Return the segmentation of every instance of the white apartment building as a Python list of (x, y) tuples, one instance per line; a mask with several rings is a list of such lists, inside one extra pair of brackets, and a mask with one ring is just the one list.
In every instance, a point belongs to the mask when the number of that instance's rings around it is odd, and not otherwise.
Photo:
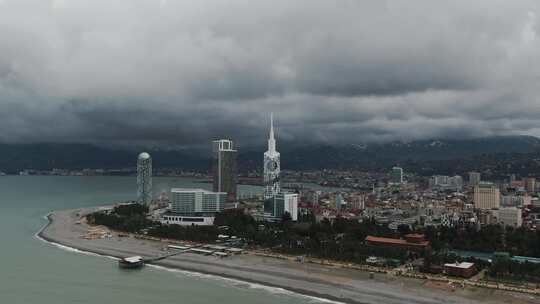
[(193, 224), (198, 225), (212, 225), (216, 213), (221, 212), (224, 208), (227, 197), (227, 193), (223, 192), (216, 192), (200, 189), (178, 188), (173, 188), (171, 191), (171, 204), (170, 211), (162, 216), (162, 222), (168, 224), (189, 225)]
[(505, 226), (520, 227), (522, 226), (522, 214), (521, 209), (514, 207), (510, 207), (506, 208), (501, 208), (495, 211), (494, 209), (494, 216), (497, 217), (497, 222)]

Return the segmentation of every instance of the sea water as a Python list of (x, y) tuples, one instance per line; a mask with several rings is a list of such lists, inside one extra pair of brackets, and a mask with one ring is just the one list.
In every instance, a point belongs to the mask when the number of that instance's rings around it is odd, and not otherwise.
[[(36, 234), (47, 221), (44, 217), (50, 211), (102, 205), (135, 199), (136, 193), (136, 177), (100, 177), (24, 176), (0, 176), (0, 304), (11, 304), (22, 303), (26, 304), (93, 303), (139, 304), (162, 303), (202, 304), (213, 303), (227, 304), (250, 303), (321, 303), (329, 301), (296, 294), (282, 289), (212, 276), (151, 266), (138, 271), (127, 271), (119, 269), (115, 260), (48, 243), (37, 238)], [(159, 193), (173, 187), (193, 187), (210, 189), (210, 184), (187, 178), (154, 178), (154, 192)], [(241, 185), (239, 191), (249, 192), (260, 191), (258, 187)]]

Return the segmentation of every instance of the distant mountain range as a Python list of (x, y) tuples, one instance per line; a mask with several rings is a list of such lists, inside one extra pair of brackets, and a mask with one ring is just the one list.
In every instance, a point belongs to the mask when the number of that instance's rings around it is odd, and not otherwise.
[[(482, 156), (504, 154), (511, 155), (533, 153), (540, 153), (540, 139), (532, 136), (505, 136), (474, 139), (452, 140), (423, 140), (404, 143), (400, 142), (368, 144), (354, 144), (337, 146), (323, 145), (316, 145), (297, 147), (289, 147), (285, 142), (279, 146), (282, 156), (282, 168), (297, 170), (322, 169), (384, 169), (394, 165), (401, 165), (440, 162), (461, 159), (469, 159)], [(42, 170), (56, 168), (72, 169), (93, 168), (104, 168), (108, 169), (134, 167), (138, 151), (131, 151), (127, 149), (115, 149), (86, 144), (70, 144), (40, 143), (38, 144), (0, 144), (0, 171), (11, 173), (24, 169), (35, 169)], [(207, 171), (210, 167), (210, 157), (191, 150), (174, 151), (165, 151), (153, 149), (146, 152), (151, 153), (155, 168), (173, 167), (185, 170)], [(241, 170), (259, 170), (262, 166), (262, 155), (264, 148), (240, 151), (238, 159)]]
[(423, 140), (404, 143), (400, 142), (377, 144), (352, 144), (345, 146), (320, 146), (304, 147), (282, 152), (282, 162), (284, 167), (308, 169), (321, 168), (368, 168), (372, 169), (402, 164), (406, 162), (422, 162), (440, 160), (461, 159), (484, 154), (519, 153), (530, 153), (540, 151), (540, 139), (532, 136), (503, 136), (474, 139), (454, 140)]
[[(116, 169), (132, 167), (136, 167), (136, 161), (139, 151), (115, 149), (86, 144), (78, 144), (38, 143), (36, 144), (0, 144), (0, 171), (11, 173), (17, 172), (24, 169), (45, 170), (56, 168), (67, 169), (101, 168), (110, 169)], [(207, 158), (201, 157), (197, 154), (185, 153), (181, 151), (169, 151), (147, 150), (152, 154), (154, 167), (160, 168), (167, 167), (178, 167), (187, 170), (199, 170), (208, 167), (209, 161)]]

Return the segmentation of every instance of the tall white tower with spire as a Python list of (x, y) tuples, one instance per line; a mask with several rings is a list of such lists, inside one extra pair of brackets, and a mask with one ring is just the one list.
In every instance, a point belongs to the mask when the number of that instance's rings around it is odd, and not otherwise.
[(273, 119), (273, 115), (271, 112), (270, 121), (270, 132), (268, 142), (268, 150), (264, 154), (264, 199), (268, 199), (272, 198), (280, 192), (280, 182), (279, 178), (280, 172), (280, 153), (276, 151), (276, 144), (274, 136)]

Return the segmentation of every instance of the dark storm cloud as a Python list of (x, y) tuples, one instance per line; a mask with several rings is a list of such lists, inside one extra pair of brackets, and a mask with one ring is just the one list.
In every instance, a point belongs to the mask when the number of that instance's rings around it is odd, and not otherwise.
[(245, 0), (181, 1), (115, 0), (111, 1), (43, 0), (0, 0), (0, 141), (22, 142), (45, 141), (77, 141), (122, 144), (134, 143), (188, 145), (206, 144), (212, 137), (232, 137), (244, 145), (264, 144), (269, 112), (275, 111), (281, 139), (298, 143), (319, 142), (356, 142), (402, 140), (438, 137), (463, 137), (514, 134), (540, 135), (540, 27), (538, 1), (454, 1), (447, 3), (428, 1), (373, 1), (349, 0), (249, 1)]

